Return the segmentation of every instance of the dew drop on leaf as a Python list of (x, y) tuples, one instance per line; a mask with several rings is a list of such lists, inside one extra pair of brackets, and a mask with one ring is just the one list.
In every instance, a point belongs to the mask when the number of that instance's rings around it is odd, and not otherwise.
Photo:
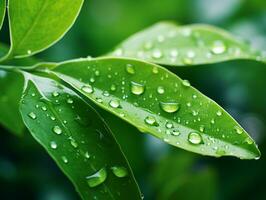
[(159, 50), (157, 49), (153, 51), (152, 56), (153, 58), (158, 59), (162, 58), (163, 56), (162, 52)]
[(55, 91), (56, 92), (54, 92), (51, 94), (55, 97), (58, 97), (59, 95), (59, 93)]
[(125, 167), (119, 166), (113, 166), (115, 167), (111, 167), (111, 169), (114, 175), (120, 178), (126, 177), (128, 175), (128, 171)]
[(183, 86), (187, 87), (191, 86), (190, 82), (187, 80), (183, 80), (182, 83)]
[(31, 112), (27, 115), (32, 119), (36, 119), (37, 117), (35, 113), (33, 112)]
[(86, 86), (82, 86), (81, 90), (86, 93), (90, 94), (94, 92), (92, 91), (94, 91), (92, 86), (88, 85), (84, 85)]
[(58, 135), (62, 134), (62, 129), (58, 126), (54, 126), (53, 128), (53, 132)]
[(195, 132), (190, 132), (192, 133), (189, 133), (188, 137), (188, 141), (192, 144), (198, 144), (202, 143), (202, 138), (200, 134)]
[(176, 130), (174, 130), (170, 133), (175, 136), (179, 136), (180, 135), (180, 131)]
[(235, 126), (234, 128), (237, 134), (242, 134), (243, 132), (243, 131), (239, 126)]
[(85, 158), (89, 159), (90, 157), (90, 156), (89, 152), (87, 152), (84, 154)]
[(57, 149), (57, 143), (55, 141), (51, 141), (50, 143), (50, 147), (53, 149)]
[(144, 93), (145, 87), (143, 84), (141, 84), (131, 81), (131, 92), (136, 95), (140, 95)]
[(157, 88), (157, 93), (160, 94), (164, 94), (165, 91), (164, 88), (165, 87), (159, 86)]
[(173, 123), (171, 122), (167, 122), (165, 126), (167, 126), (165, 127), (169, 129), (173, 128)]
[(131, 64), (127, 64), (126, 67), (126, 71), (130, 74), (135, 74), (135, 69), (133, 65)]
[(173, 113), (179, 110), (180, 107), (178, 103), (172, 102), (160, 102), (160, 106), (162, 109), (163, 110), (168, 113)]
[(106, 168), (103, 168), (101, 169), (92, 175), (86, 177), (87, 183), (89, 186), (90, 187), (95, 187), (101, 184), (105, 181), (107, 177), (107, 173)]
[(215, 54), (221, 54), (225, 52), (226, 51), (226, 47), (224, 43), (221, 41), (215, 41), (212, 46), (211, 49), (212, 53)]
[(74, 139), (70, 137), (70, 142), (71, 146), (74, 146), (72, 147), (77, 148), (78, 147), (78, 143), (77, 143), (75, 139), (74, 141)]
[(111, 101), (110, 99), (109, 105), (113, 108), (119, 108), (120, 106), (120, 101), (116, 99), (112, 99)]
[(221, 116), (222, 114), (222, 112), (220, 110), (216, 112), (217, 117), (218, 116)]
[(66, 163), (68, 163), (68, 161), (67, 157), (63, 156), (61, 157), (63, 162)]
[(73, 99), (69, 98), (68, 97), (67, 102), (68, 104), (72, 104), (74, 102)]
[(145, 121), (145, 123), (149, 125), (156, 126), (158, 125), (155, 118), (152, 116), (147, 116), (144, 121)]

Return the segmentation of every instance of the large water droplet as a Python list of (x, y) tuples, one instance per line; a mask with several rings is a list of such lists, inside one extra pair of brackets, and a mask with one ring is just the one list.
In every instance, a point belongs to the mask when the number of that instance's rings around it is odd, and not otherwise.
[(215, 54), (221, 54), (225, 52), (226, 51), (226, 47), (224, 43), (221, 41), (215, 41), (212, 46), (211, 49), (212, 53)]
[(103, 168), (101, 169), (92, 175), (86, 177), (87, 182), (90, 188), (91, 187), (95, 187), (101, 184), (106, 180), (107, 176), (107, 172), (105, 168)]
[(31, 112), (27, 115), (32, 119), (36, 119), (37, 117), (35, 113), (33, 112)]
[(164, 102), (160, 102), (160, 106), (162, 109), (163, 110), (168, 113), (173, 113), (179, 110), (180, 107), (178, 103), (172, 102), (166, 102), (168, 103)]
[(92, 86), (88, 85), (84, 85), (86, 86), (82, 86), (81, 90), (86, 93), (90, 93), (89, 94), (93, 93), (93, 91), (94, 91)]
[(116, 99), (112, 99), (109, 103), (109, 105), (113, 108), (119, 108), (120, 106), (120, 101)]
[(128, 175), (128, 171), (127, 168), (120, 166), (113, 166), (115, 167), (111, 167), (111, 169), (114, 175), (120, 178), (126, 177)]
[(62, 129), (58, 126), (54, 126), (53, 128), (53, 132), (57, 134), (58, 135), (62, 134)]
[(131, 81), (131, 92), (136, 95), (140, 95), (144, 93), (145, 87), (143, 84), (141, 84)]
[(198, 133), (194, 132), (190, 132), (192, 133), (189, 133), (188, 137), (188, 141), (192, 144), (198, 144), (202, 143), (202, 136)]

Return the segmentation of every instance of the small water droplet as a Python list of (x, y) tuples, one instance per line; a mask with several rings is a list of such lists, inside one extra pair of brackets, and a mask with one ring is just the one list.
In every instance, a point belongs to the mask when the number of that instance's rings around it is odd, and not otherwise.
[(79, 147), (78, 146), (78, 144), (75, 139), (74, 139), (70, 137), (69, 140), (70, 138), (70, 144), (75, 148)]
[(144, 45), (144, 49), (149, 50), (153, 48), (153, 43), (151, 42), (146, 42)]
[(243, 131), (239, 126), (235, 126), (234, 128), (237, 134), (242, 134), (243, 132)]
[(250, 145), (253, 144), (253, 140), (251, 138), (247, 137), (245, 140), (246, 143)]
[(216, 150), (216, 154), (219, 156), (222, 156), (226, 154), (226, 151), (223, 149), (219, 148)]
[(55, 91), (51, 94), (55, 97), (58, 97), (59, 95), (60, 94), (56, 91)]
[(135, 69), (133, 65), (131, 64), (127, 64), (126, 67), (126, 71), (130, 74), (135, 74)]
[(168, 113), (173, 113), (179, 110), (180, 106), (178, 103), (172, 102), (160, 102), (160, 106), (162, 109), (163, 110)]
[(62, 134), (62, 129), (58, 126), (54, 126), (53, 128), (53, 132), (58, 135)]
[(183, 64), (188, 65), (192, 65), (193, 63), (193, 59), (186, 57), (185, 56), (182, 60)]
[(170, 133), (175, 136), (179, 136), (180, 135), (180, 131), (178, 130), (174, 130)]
[(222, 111), (219, 110), (216, 112), (217, 116), (221, 116), (222, 115)]
[(85, 156), (85, 158), (89, 159), (90, 157), (90, 156), (89, 152), (86, 152), (84, 156)]
[(68, 159), (64, 156), (60, 157), (62, 158), (62, 160), (65, 164), (68, 163)]
[(33, 52), (31, 50), (27, 50), (27, 54), (29, 55)]
[(89, 85), (84, 85), (86, 86), (82, 86), (81, 90), (86, 93), (90, 94), (94, 92), (93, 87)]
[(114, 84), (112, 84), (110, 88), (111, 91), (115, 91), (116, 89), (116, 85)]
[(183, 80), (182, 83), (182, 85), (186, 87), (190, 87), (191, 85), (189, 81), (187, 80)]
[(199, 132), (204, 132), (205, 128), (202, 124), (199, 129), (201, 131)]
[(154, 74), (158, 74), (159, 70), (158, 71), (158, 67), (154, 66), (152, 70), (152, 71)]
[(108, 91), (104, 91), (103, 94), (104, 96), (109, 97), (110, 95)]
[(162, 52), (158, 49), (157, 49), (153, 51), (152, 56), (153, 58), (158, 59), (162, 58), (163, 56)]
[(44, 106), (43, 106), (40, 108), (44, 111), (47, 111), (47, 108)]
[(32, 119), (36, 119), (37, 117), (35, 113), (33, 112), (31, 112), (27, 115)]
[(120, 166), (113, 166), (115, 167), (111, 167), (111, 169), (114, 175), (120, 178), (122, 178), (128, 176), (128, 172), (127, 168)]
[(171, 122), (167, 122), (165, 126), (167, 126), (165, 127), (169, 129), (173, 128), (173, 123)]
[(173, 58), (176, 58), (178, 55), (178, 51), (174, 49), (175, 50), (171, 50), (170, 52), (170, 56)]
[(67, 102), (68, 104), (72, 104), (74, 102), (73, 99), (69, 98), (68, 97)]
[(189, 133), (188, 137), (188, 141), (192, 144), (198, 144), (202, 143), (202, 136), (198, 133), (194, 132), (190, 132), (192, 133)]
[(104, 102), (103, 101), (102, 98), (96, 98), (96, 101), (100, 103)]
[(50, 143), (50, 147), (53, 149), (57, 149), (57, 143), (55, 141), (51, 141)]
[(225, 52), (226, 51), (226, 47), (224, 43), (221, 41), (215, 41), (212, 46), (211, 49), (212, 53), (215, 54), (221, 54)]
[(105, 168), (103, 168), (101, 169), (92, 175), (86, 177), (87, 183), (89, 186), (90, 187), (95, 187), (101, 184), (106, 180), (107, 176), (107, 172)]
[(141, 84), (131, 81), (131, 92), (136, 95), (140, 95), (144, 93), (145, 87), (143, 84)]
[(164, 88), (165, 87), (159, 86), (157, 88), (157, 93), (160, 94), (164, 94), (165, 91)]
[(146, 124), (154, 126), (158, 126), (158, 123), (157, 123), (155, 118), (152, 116), (147, 116), (144, 121), (145, 121)]
[(113, 108), (119, 108), (120, 106), (120, 101), (116, 99), (112, 99), (109, 103), (109, 105)]

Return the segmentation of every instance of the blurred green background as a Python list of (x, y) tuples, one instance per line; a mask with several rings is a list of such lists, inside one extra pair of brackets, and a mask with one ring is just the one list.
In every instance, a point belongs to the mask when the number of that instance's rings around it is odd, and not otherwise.
[[(265, 90), (266, 80), (266, 68), (263, 64), (247, 61), (234, 61), (219, 64), (189, 68), (169, 68), (182, 78), (187, 79), (197, 88), (205, 94), (215, 100), (236, 118), (257, 142), (262, 153), (261, 159), (256, 161), (245, 161), (234, 158), (214, 158), (201, 156), (171, 147), (148, 135), (139, 132), (118, 119), (115, 119), (103, 111), (99, 110), (109, 120), (115, 120), (120, 127), (112, 127), (131, 164), (146, 200), (173, 200), (177, 199), (188, 200), (198, 199), (203, 200), (266, 199), (266, 170), (266, 131), (265, 127), (266, 117), (266, 94)], [(179, 24), (206, 23), (224, 28), (247, 40), (256, 48), (266, 51), (266, 0), (142, 0), (85, 0), (85, 4), (77, 21), (68, 34), (58, 43), (43, 53), (36, 55), (40, 59), (48, 61), (56, 61), (89, 56), (99, 56), (109, 51), (120, 42), (132, 34), (161, 20), (171, 20)], [(0, 187), (1, 199), (15, 200), (19, 199), (54, 200), (66, 200), (79, 199), (71, 184), (45, 152), (32, 138), (27, 132), (20, 138), (13, 135), (3, 128), (0, 128), (1, 132), (0, 147)], [(1, 34), (7, 44), (9, 42), (7, 20)], [(126, 132), (119, 131), (122, 126)]]

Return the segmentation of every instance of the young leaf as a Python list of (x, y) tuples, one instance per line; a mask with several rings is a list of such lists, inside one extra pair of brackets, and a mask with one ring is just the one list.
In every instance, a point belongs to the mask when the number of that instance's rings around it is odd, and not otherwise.
[(1, 28), (4, 20), (6, 9), (6, 0), (1, 0), (0, 3), (0, 30)]
[(94, 103), (125, 120), (135, 126), (143, 132), (148, 132), (170, 144), (190, 151), (205, 155), (216, 156), (235, 156), (244, 159), (252, 159), (260, 157), (260, 153), (254, 142), (242, 127), (225, 111), (221, 107), (192, 87), (188, 81), (182, 80), (174, 74), (159, 66), (141, 61), (121, 58), (102, 58), (100, 59), (71, 61), (60, 64), (51, 71), (67, 83), (86, 96), (91, 99)]
[(1, 90), (0, 97), (0, 123), (9, 130), (13, 133), (20, 135), (23, 133), (24, 127), (19, 111), (19, 102), (21, 97), (23, 86), (23, 77), (17, 73), (4, 71), (5, 70), (0, 70), (0, 92)]
[(65, 33), (70, 29), (79, 13), (80, 10), (83, 3), (83, 0), (13, 0), (9, 0), (9, 4), (8, 8), (9, 14), (10, 31), (11, 43), (11, 48), (9, 52), (9, 56), (16, 57), (25, 57), (34, 54), (43, 50), (54, 44), (57, 41), (62, 38)]
[(33, 136), (48, 152), (62, 170), (74, 184), (82, 199), (126, 199), (129, 195), (131, 199), (140, 199), (140, 194), (132, 173), (130, 168), (120, 148), (109, 129), (97, 113), (73, 92), (57, 82), (47, 78), (26, 74), (26, 84), (20, 107), (21, 113), (24, 121), (27, 127)]
[(117, 47), (115, 51), (110, 54), (115, 56), (130, 57), (144, 59), (154, 63), (175, 66), (185, 66), (214, 63), (231, 60), (242, 59), (248, 59), (260, 61), (266, 63), (266, 57), (262, 55), (262, 53), (252, 48), (245, 42), (233, 36), (229, 33), (221, 29), (207, 25), (198, 25), (176, 26), (175, 24), (162, 22), (164, 23), (159, 23), (143, 31), (132, 36)]

